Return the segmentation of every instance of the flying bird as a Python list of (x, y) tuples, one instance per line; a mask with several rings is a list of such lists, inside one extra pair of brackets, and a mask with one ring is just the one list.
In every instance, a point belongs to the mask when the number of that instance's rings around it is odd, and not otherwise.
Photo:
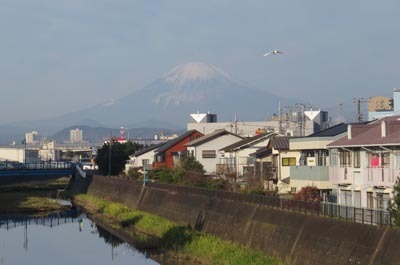
[(274, 50), (269, 52), (265, 54), (264, 55), (264, 56), (273, 55), (284, 54), (284, 52), (276, 50)]

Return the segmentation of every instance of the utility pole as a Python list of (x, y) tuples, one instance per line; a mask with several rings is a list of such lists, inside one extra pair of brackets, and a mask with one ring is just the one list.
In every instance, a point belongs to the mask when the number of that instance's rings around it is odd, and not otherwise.
[(235, 122), (234, 120), (235, 126), (235, 134), (237, 134), (238, 129), (237, 122), (238, 124), (237, 115), (235, 112)]
[(362, 98), (353, 98), (353, 101), (356, 105), (357, 103), (357, 120), (358, 122), (362, 122), (363, 120), (361, 109), (361, 104), (364, 103), (370, 102), (368, 101), (370, 100), (366, 100)]
[(279, 121), (279, 134), (281, 135), (283, 133), (282, 124), (282, 116), (281, 118), (282, 114), (282, 110), (280, 100), (279, 103), (279, 107), (278, 105), (279, 111), (278, 109)]
[(108, 175), (110, 178), (111, 174), (111, 156), (112, 140), (112, 131), (110, 131), (110, 135), (109, 148), (109, 159), (108, 163), (109, 161), (108, 170)]
[(303, 104), (301, 105), (302, 121), (302, 136), (305, 136), (306, 123), (305, 118), (305, 105)]

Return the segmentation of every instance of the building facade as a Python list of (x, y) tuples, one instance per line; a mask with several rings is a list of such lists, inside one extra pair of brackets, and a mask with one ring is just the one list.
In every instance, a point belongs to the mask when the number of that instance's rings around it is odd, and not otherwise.
[(73, 143), (79, 143), (83, 141), (83, 131), (77, 128), (78, 129), (70, 130), (70, 142)]
[(366, 124), (354, 124), (348, 125), (347, 135), (328, 145), (330, 152), (330, 167), (329, 178), (331, 183), (336, 187), (338, 194), (338, 203), (341, 205), (387, 210), (389, 200), (393, 197), (393, 189), (396, 181), (400, 175), (400, 133), (400, 116), (391, 116)]
[(239, 136), (229, 132), (225, 130), (217, 130), (217, 131), (199, 138), (186, 144), (187, 148), (188, 154), (196, 158), (196, 160), (202, 164), (207, 174), (211, 174), (213, 175), (217, 174), (217, 165), (219, 161), (220, 161), (224, 154), (219, 150), (222, 148), (230, 145), (242, 140), (243, 138)]
[(190, 130), (178, 137), (165, 143), (159, 147), (155, 151), (155, 157), (153, 167), (155, 169), (162, 167), (166, 167), (171, 168), (175, 167), (181, 158), (186, 155), (187, 148), (185, 144), (189, 143), (189, 142), (199, 138), (204, 135), (199, 132), (195, 130)]

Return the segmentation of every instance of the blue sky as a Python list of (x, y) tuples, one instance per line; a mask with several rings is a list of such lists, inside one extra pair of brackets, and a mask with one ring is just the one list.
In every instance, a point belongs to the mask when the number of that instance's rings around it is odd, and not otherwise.
[[(400, 52), (400, 1), (343, 1), (269, 1), (265, 0), (241, 1), (214, 0), (192, 1), (159, 0), (149, 1), (113, 0), (0, 0), (0, 83), (1, 87), (0, 108), (0, 123), (49, 117), (83, 108), (126, 95), (134, 90), (142, 88), (171, 68), (187, 62), (198, 61), (212, 64), (222, 69), (235, 79), (242, 81), (256, 88), (267, 90), (278, 95), (296, 98), (320, 107), (338, 107), (342, 103), (345, 108), (355, 108), (352, 102), (353, 97), (370, 97), (376, 95), (391, 96), (393, 88), (400, 87)], [(288, 53), (283, 56), (263, 57), (263, 53), (277, 48)]]

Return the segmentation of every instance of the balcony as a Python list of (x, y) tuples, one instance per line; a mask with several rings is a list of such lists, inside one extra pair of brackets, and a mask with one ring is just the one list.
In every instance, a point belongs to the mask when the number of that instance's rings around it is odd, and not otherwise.
[(290, 169), (290, 180), (311, 181), (329, 181), (329, 168), (325, 166), (291, 166)]
[(353, 178), (351, 174), (349, 173), (354, 169), (351, 167), (346, 167), (333, 166), (329, 167), (329, 179), (331, 183), (335, 185), (344, 184), (352, 184), (353, 182)]
[(337, 167), (330, 167), (329, 170), (330, 180), (334, 185), (343, 184), (348, 184), (372, 186), (379, 186), (390, 187), (394, 186), (396, 180), (400, 175), (400, 169), (392, 169), (388, 167), (364, 168), (342, 167), (335, 166)]
[(394, 186), (397, 178), (400, 176), (400, 170), (398, 169), (391, 169), (387, 167), (377, 167), (375, 168), (368, 168), (366, 169), (367, 175), (366, 183), (370, 186)]

